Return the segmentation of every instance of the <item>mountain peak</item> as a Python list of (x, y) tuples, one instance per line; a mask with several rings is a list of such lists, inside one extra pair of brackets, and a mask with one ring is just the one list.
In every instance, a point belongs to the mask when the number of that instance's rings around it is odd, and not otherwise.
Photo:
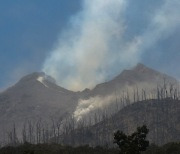
[(175, 79), (164, 74), (148, 67), (141, 63), (138, 63), (136, 66), (131, 69), (122, 71), (121, 74), (119, 74), (116, 78), (115, 77), (112, 81), (116, 83), (128, 82), (129, 83), (138, 83), (143, 81), (144, 82), (148, 82), (152, 81), (152, 82), (157, 84), (159, 81), (159, 84), (162, 80), (163, 82), (163, 78), (167, 78), (168, 80), (173, 82), (174, 84)]
[(132, 70), (132, 71), (139, 72), (147, 72), (152, 71), (150, 72), (155, 71), (141, 63), (138, 63)]
[(34, 72), (32, 73), (27, 75), (20, 79), (20, 82), (31, 81), (31, 80), (35, 80), (39, 77), (41, 76), (45, 76), (45, 73), (43, 72)]
[(27, 82), (37, 80), (39, 81), (39, 79), (43, 79), (44, 80), (55, 84), (56, 83), (55, 79), (50, 76), (47, 75), (43, 72), (36, 72), (29, 74), (20, 79), (20, 82)]

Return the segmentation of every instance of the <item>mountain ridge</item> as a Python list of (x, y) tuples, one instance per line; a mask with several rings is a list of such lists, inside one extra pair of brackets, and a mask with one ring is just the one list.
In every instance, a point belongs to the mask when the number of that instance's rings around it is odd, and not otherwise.
[[(146, 125), (149, 130), (148, 139), (150, 143), (154, 143), (158, 145), (162, 145), (171, 142), (178, 142), (180, 138), (180, 118), (179, 114), (180, 110), (180, 100), (172, 98), (167, 98), (163, 99), (154, 99), (139, 101), (125, 107), (113, 115), (105, 118), (101, 121), (91, 126), (87, 127), (86, 124), (80, 128), (74, 130), (68, 134), (64, 136), (66, 143), (64, 144), (77, 145), (75, 146), (82, 145), (88, 145), (95, 146), (99, 145), (106, 146), (106, 145), (113, 146), (113, 133), (118, 130), (122, 131), (127, 134), (133, 133), (138, 126)], [(74, 138), (72, 137), (77, 136)]]
[[(139, 89), (144, 88), (146, 91), (147, 96), (152, 93), (152, 88), (157, 89), (157, 85), (161, 82), (164, 83), (164, 77), (168, 78), (167, 79), (167, 83), (171, 82), (175, 83), (179, 82), (175, 78), (165, 75), (154, 70), (149, 68), (142, 64), (138, 64), (137, 66), (129, 70), (125, 70), (113, 79), (107, 82), (99, 84), (93, 89), (85, 89), (84, 91), (74, 92), (57, 85), (53, 78), (49, 76), (42, 72), (36, 72), (23, 77), (13, 86), (9, 88), (0, 94), (0, 130), (7, 128), (7, 130), (12, 127), (12, 123), (16, 122), (18, 126), (18, 129), (24, 125), (22, 124), (28, 120), (26, 119), (32, 119), (36, 121), (40, 119), (48, 120), (53, 118), (58, 119), (62, 117), (72, 116), (75, 113), (83, 113), (83, 117), (86, 110), (87, 114), (92, 113), (96, 110), (102, 110), (105, 108), (109, 108), (113, 103), (120, 102), (120, 98), (127, 99), (127, 95), (123, 92), (128, 91), (128, 96), (131, 100), (133, 99), (134, 89), (138, 87)], [(123, 104), (119, 104), (120, 106)]]
[[(97, 95), (107, 95), (107, 93), (114, 93), (114, 91), (119, 92), (119, 91), (122, 92), (123, 90), (132, 89), (136, 89), (137, 87), (140, 89), (147, 89), (148, 92), (148, 90), (147, 86), (149, 85), (151, 88), (152, 90), (152, 87), (156, 88), (158, 84), (159, 85), (163, 85), (165, 81), (168, 84), (172, 83), (173, 84), (180, 83), (175, 78), (167, 75), (163, 73), (159, 72), (144, 65), (145, 64), (138, 63), (136, 66), (131, 69), (122, 71), (121, 73), (111, 80), (110, 81), (99, 84), (93, 89), (92, 89), (90, 93), (94, 96)], [(146, 83), (147, 84), (143, 87), (142, 83)]]

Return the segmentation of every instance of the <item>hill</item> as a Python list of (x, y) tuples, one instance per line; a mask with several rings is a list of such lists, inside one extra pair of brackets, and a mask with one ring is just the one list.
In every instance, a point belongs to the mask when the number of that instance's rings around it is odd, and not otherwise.
[[(40, 142), (40, 140), (35, 137), (39, 132), (38, 130), (41, 123), (41, 127), (47, 130), (47, 138), (53, 138), (53, 136), (60, 136), (60, 132), (66, 133), (71, 131), (70, 127), (77, 128), (82, 118), (91, 119), (91, 125), (104, 120), (103, 113), (106, 109), (107, 116), (114, 114), (126, 106), (138, 101), (157, 98), (157, 90), (159, 94), (159, 99), (170, 97), (178, 97), (175, 99), (179, 99), (179, 95), (178, 86), (179, 82), (174, 78), (154, 70), (142, 64), (136, 64), (138, 65), (129, 70), (125, 70), (113, 79), (107, 82), (99, 84), (92, 89), (86, 89), (81, 92), (76, 92), (70, 91), (62, 87), (58, 86), (53, 78), (43, 73), (36, 72), (28, 75), (19, 80), (16, 84), (0, 94), (0, 135), (3, 142), (9, 138), (12, 140), (12, 131), (16, 126), (16, 132), (17, 136), (22, 138), (23, 135), (22, 130), (26, 129), (26, 131), (30, 132), (33, 138), (30, 142)], [(95, 115), (99, 117), (95, 119), (90, 118)], [(136, 126), (133, 122), (131, 127)], [(42, 134), (40, 138), (42, 139)]]
[[(150, 131), (148, 135), (148, 139), (151, 143), (155, 143), (161, 145), (174, 141), (180, 141), (180, 100), (176, 100), (171, 98), (166, 98), (161, 100), (155, 99), (136, 102), (132, 104), (125, 107), (117, 113), (108, 118), (104, 118), (104, 120), (92, 126), (88, 126), (85, 124), (80, 128), (72, 131), (66, 136), (63, 137), (66, 139), (66, 144), (73, 144), (77, 145), (88, 144), (93, 146), (100, 145), (112, 145), (113, 141), (113, 133), (118, 130), (120, 130), (128, 134), (132, 134), (138, 126), (146, 125)], [(86, 123), (83, 120), (82, 123)]]

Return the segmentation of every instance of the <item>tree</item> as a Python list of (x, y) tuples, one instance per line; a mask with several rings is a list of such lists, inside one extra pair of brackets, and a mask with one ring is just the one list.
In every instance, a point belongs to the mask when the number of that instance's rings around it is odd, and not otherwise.
[(130, 135), (127, 135), (121, 131), (118, 130), (118, 131), (114, 133), (114, 143), (115, 143), (119, 146), (120, 150), (120, 154), (140, 154), (140, 152), (145, 151), (149, 145), (149, 141), (146, 140), (146, 137), (149, 131), (145, 125), (141, 126), (143, 127), (138, 127), (136, 131)]

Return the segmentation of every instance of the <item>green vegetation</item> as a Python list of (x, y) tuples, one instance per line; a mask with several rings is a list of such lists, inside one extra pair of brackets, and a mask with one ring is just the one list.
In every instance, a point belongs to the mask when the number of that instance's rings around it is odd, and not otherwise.
[(131, 135), (127, 135), (121, 131), (118, 130), (115, 134), (114, 132), (114, 143), (115, 143), (119, 146), (120, 150), (120, 154), (140, 154), (140, 152), (145, 151), (149, 145), (149, 141), (146, 140), (147, 135), (149, 131), (145, 125), (141, 126), (143, 127), (138, 127), (136, 132), (132, 133)]

